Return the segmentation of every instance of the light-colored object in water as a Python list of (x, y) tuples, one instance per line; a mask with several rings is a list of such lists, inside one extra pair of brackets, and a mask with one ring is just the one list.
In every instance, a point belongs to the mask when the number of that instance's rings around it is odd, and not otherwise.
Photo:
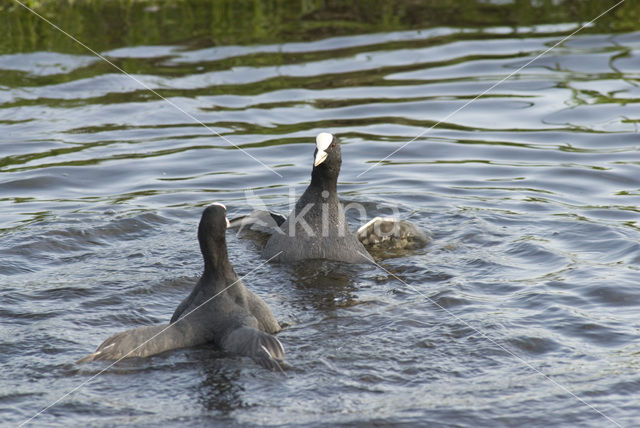
[(413, 224), (407, 221), (403, 220), (386, 217), (375, 217), (357, 230), (356, 234), (360, 242), (366, 246), (373, 246), (381, 244), (389, 245), (396, 248), (419, 248), (425, 245), (430, 241), (430, 237), (420, 230)]

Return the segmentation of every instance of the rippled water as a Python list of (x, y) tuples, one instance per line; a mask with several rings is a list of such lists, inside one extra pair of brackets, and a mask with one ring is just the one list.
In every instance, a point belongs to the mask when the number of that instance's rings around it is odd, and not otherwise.
[[(15, 426), (73, 390), (32, 422), (40, 426), (151, 424), (344, 425), (550, 426), (632, 426), (640, 421), (640, 289), (640, 142), (639, 135), (640, 33), (579, 35), (558, 47), (455, 114), (449, 115), (578, 27), (570, 24), (520, 29), (517, 35), (509, 28), (468, 29), (442, 28), (328, 38), (309, 42), (245, 46), (187, 47), (179, 45), (123, 47), (101, 53), (172, 102), (174, 107), (93, 56), (38, 51), (0, 56), (0, 156), (0, 297), (0, 421)], [(142, 360), (124, 361), (93, 379), (107, 364), (73, 364), (113, 332), (168, 320), (201, 271), (196, 229), (202, 207), (223, 201), (233, 216), (248, 212), (257, 196), (274, 210), (287, 213), (291, 192), (301, 193), (309, 179), (314, 136), (323, 130), (337, 134), (343, 143), (343, 164), (339, 187), (343, 201), (365, 203), (369, 217), (394, 209), (432, 233), (435, 240), (425, 249), (382, 261), (383, 269), (323, 263), (296, 266), (264, 264), (254, 242), (229, 234), (230, 258), (247, 286), (263, 297), (286, 328), (278, 335), (287, 352), (287, 377), (268, 372), (248, 360), (226, 355), (211, 347), (179, 350)], [(402, 150), (362, 175), (364, 171), (402, 146)], [(352, 228), (366, 220), (352, 216)], [(224, 136), (214, 135), (193, 118)]]

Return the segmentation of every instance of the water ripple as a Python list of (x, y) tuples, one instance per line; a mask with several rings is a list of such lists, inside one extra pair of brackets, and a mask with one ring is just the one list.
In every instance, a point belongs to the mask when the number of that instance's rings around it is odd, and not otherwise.
[[(42, 424), (91, 423), (193, 424), (370, 425), (601, 425), (605, 420), (541, 376), (537, 369), (622, 423), (637, 420), (638, 352), (638, 263), (640, 259), (640, 145), (638, 141), (638, 33), (589, 34), (571, 39), (489, 92), (483, 92), (556, 42), (560, 33), (578, 28), (571, 23), (545, 26), (465, 28), (447, 27), (334, 37), (317, 40), (255, 45), (169, 43), (112, 47), (102, 53), (185, 111), (181, 112), (93, 57), (41, 51), (0, 55), (0, 193), (1, 359), (6, 372), (1, 421), (18, 422), (103, 368), (68, 365), (118, 330), (167, 321), (178, 302), (189, 292), (202, 267), (195, 233), (202, 206), (220, 200), (234, 216), (248, 212), (247, 189), (276, 211), (288, 212), (291, 191), (299, 195), (308, 181), (315, 134), (326, 129), (341, 137), (343, 154), (340, 190), (343, 201), (364, 204), (367, 218), (348, 213), (353, 228), (372, 217), (396, 210), (433, 235), (433, 242), (423, 250), (397, 254), (381, 262), (393, 275), (376, 269), (323, 263), (293, 267), (268, 265), (243, 282), (266, 299), (286, 328), (279, 335), (287, 350), (287, 377), (279, 378), (210, 347), (179, 351), (117, 366), (56, 407), (64, 421), (43, 415)], [(229, 252), (239, 274), (249, 273), (261, 256), (254, 242), (229, 234)], [(283, 175), (282, 180), (238, 150), (239, 146)], [(189, 115), (223, 135), (213, 135)]]

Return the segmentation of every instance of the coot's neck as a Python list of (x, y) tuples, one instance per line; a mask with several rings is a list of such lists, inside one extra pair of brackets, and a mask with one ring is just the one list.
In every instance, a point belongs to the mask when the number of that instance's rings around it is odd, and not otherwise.
[(313, 167), (309, 189), (320, 192), (327, 191), (331, 194), (337, 194), (337, 184), (339, 169), (337, 171), (329, 168), (323, 164)]
[(226, 243), (224, 236), (222, 238), (214, 239), (210, 236), (200, 240), (200, 245), (204, 262), (204, 268), (203, 277), (205, 278), (231, 280), (235, 279), (237, 276), (228, 258)]

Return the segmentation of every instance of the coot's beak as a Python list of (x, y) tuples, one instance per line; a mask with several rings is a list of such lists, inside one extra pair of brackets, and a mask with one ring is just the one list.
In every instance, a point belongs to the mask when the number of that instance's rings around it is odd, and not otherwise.
[(231, 225), (228, 219), (228, 218), (225, 217), (226, 223), (226, 225), (227, 229), (231, 227)]
[(326, 159), (328, 155), (325, 151), (318, 149), (318, 150), (315, 157), (314, 163), (314, 167), (315, 167), (321, 164)]

